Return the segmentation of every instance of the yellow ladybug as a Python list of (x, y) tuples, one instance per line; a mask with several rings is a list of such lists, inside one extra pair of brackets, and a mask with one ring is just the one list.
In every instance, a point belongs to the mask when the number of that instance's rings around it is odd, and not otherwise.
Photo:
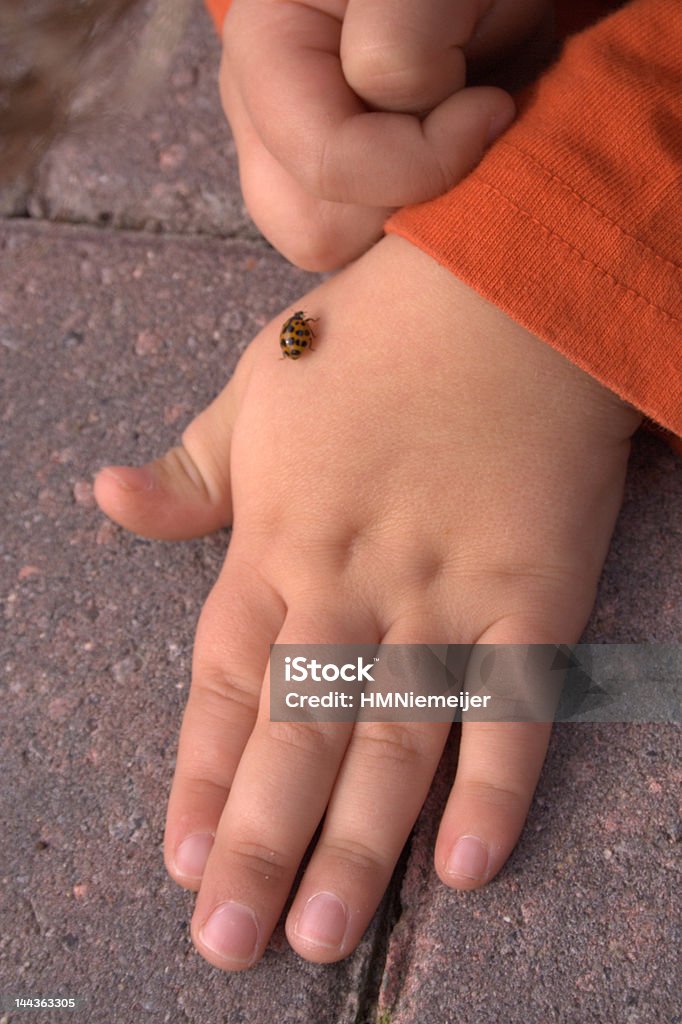
[(298, 359), (306, 349), (312, 350), (312, 341), (315, 336), (309, 324), (316, 322), (318, 318), (312, 318), (306, 317), (303, 311), (299, 310), (286, 320), (282, 327), (280, 334), (280, 346), (284, 358)]

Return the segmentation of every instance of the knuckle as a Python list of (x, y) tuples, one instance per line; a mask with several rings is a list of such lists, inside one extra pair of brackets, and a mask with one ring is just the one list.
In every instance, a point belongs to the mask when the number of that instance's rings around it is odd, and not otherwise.
[(209, 800), (224, 804), (229, 790), (229, 785), (214, 763), (208, 763), (200, 757), (187, 759), (181, 767), (182, 773), (182, 799), (187, 807), (196, 807), (199, 801), (205, 805)]
[(467, 798), (479, 803), (483, 803), (493, 807), (507, 807), (511, 804), (522, 809), (529, 803), (529, 793), (520, 786), (516, 787), (495, 780), (483, 779), (465, 779), (462, 784), (462, 794)]
[(328, 756), (336, 746), (333, 734), (322, 723), (312, 722), (280, 722), (268, 720), (264, 723), (268, 740), (279, 748), (286, 763), (292, 756), (298, 757), (302, 754), (312, 760), (318, 761)]
[(196, 671), (192, 684), (191, 699), (201, 702), (210, 713), (222, 719), (232, 718), (234, 712), (255, 714), (258, 706), (258, 690), (253, 681), (221, 668), (211, 667), (204, 667)]
[(413, 62), (413, 55), (407, 47), (395, 41), (389, 43), (357, 46), (342, 54), (342, 63), (344, 75), (351, 85), (361, 85), (380, 81), (402, 71)]
[(245, 871), (259, 882), (278, 883), (282, 882), (289, 878), (295, 866), (290, 857), (280, 851), (273, 849), (264, 844), (243, 839), (232, 843), (228, 853), (229, 857), (234, 860), (240, 869)]
[(199, 432), (199, 426), (195, 426), (196, 420), (186, 428), (183, 434), (183, 444), (175, 446), (168, 451), (164, 457), (165, 467), (173, 478), (186, 479), (204, 502), (216, 502), (220, 489), (218, 485), (213, 483), (210, 478), (205, 475), (200, 464), (201, 459), (194, 457), (190, 450)]
[(343, 62), (344, 76), (351, 87), (359, 96), (376, 103), (387, 102), (392, 105), (411, 100), (423, 89), (423, 65), (415, 59), (415, 53), (411, 47), (396, 43), (389, 46), (366, 48), (360, 48), (344, 57)]
[(337, 836), (326, 840), (318, 852), (325, 857), (352, 866), (353, 870), (374, 878), (385, 874), (387, 866), (376, 850), (356, 839)]
[(424, 757), (427, 737), (422, 730), (410, 723), (388, 722), (366, 722), (356, 724), (353, 740), (353, 744), (359, 756), (372, 760), (388, 761), (402, 765), (413, 765)]

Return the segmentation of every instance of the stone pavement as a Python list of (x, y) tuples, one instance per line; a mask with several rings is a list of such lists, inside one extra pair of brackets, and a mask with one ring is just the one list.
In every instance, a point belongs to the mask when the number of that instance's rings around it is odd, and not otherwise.
[[(309, 965), (290, 951), (280, 927), (261, 964), (245, 974), (226, 976), (200, 959), (187, 936), (192, 899), (165, 876), (161, 854), (164, 809), (187, 684), (195, 620), (223, 559), (227, 534), (175, 545), (136, 539), (105, 520), (93, 505), (89, 480), (105, 461), (142, 461), (175, 442), (181, 429), (230, 373), (252, 333), (315, 280), (287, 265), (251, 228), (239, 198), (234, 150), (220, 112), (215, 85), (218, 46), (207, 18), (197, 8), (162, 93), (126, 132), (62, 142), (46, 157), (37, 182), (5, 191), (0, 224), (0, 358), (2, 362), (2, 590), (3, 594), (0, 879), (0, 994), (82, 996), (78, 1011), (6, 1013), (2, 1021), (257, 1023), (268, 1020), (330, 1024), (465, 1024), (679, 1024), (679, 843), (680, 733), (674, 725), (558, 725), (522, 841), (496, 881), (480, 893), (454, 894), (439, 884), (432, 867), (433, 842), (457, 755), (454, 738), (385, 900), (357, 953), (337, 966)], [(624, 505), (586, 638), (593, 641), (679, 641), (682, 622), (681, 464), (660, 441), (641, 435), (636, 442)]]

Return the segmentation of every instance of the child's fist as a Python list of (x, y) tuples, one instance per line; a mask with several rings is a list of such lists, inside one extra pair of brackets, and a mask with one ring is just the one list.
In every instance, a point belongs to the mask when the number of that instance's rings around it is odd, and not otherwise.
[(486, 86), (465, 89), (465, 62), (469, 51), (484, 58), (498, 54), (529, 31), (546, 5), (545, 0), (483, 2), (476, 0), (314, 0), (233, 0), (224, 25), (224, 50), (220, 78), (222, 101), (238, 147), (242, 188), (249, 212), (266, 237), (291, 261), (310, 270), (336, 269), (361, 253), (378, 238), (391, 208), (432, 198), (453, 186), (478, 163), (487, 145), (512, 121), (515, 104), (504, 90)]

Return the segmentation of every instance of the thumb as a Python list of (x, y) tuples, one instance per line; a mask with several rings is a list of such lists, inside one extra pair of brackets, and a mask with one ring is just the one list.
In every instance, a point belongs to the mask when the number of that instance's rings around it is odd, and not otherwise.
[(204, 535), (230, 524), (232, 520), (232, 507), (230, 481), (230, 453), (232, 432), (237, 408), (233, 379), (213, 402), (195, 418), (182, 435), (182, 444), (172, 448), (159, 458), (140, 467), (108, 466), (99, 471), (94, 482), (94, 493), (101, 510), (112, 519), (129, 530), (144, 537), (168, 540), (188, 539)]

